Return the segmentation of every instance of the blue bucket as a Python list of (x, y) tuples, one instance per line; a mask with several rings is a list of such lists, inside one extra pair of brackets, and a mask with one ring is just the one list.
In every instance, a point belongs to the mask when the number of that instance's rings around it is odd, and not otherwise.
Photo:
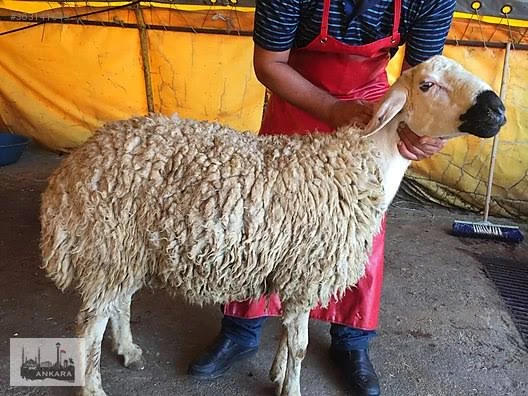
[(30, 140), (29, 138), (19, 135), (8, 133), (0, 133), (0, 166), (7, 165), (18, 161), (27, 145), (29, 144)]

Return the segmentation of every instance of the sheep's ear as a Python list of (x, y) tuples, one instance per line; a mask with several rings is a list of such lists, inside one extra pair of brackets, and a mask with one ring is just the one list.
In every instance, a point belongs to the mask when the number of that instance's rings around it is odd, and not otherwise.
[(396, 82), (385, 95), (377, 106), (376, 110), (365, 131), (367, 137), (376, 133), (380, 130), (398, 114), (406, 103), (408, 92), (404, 84)]

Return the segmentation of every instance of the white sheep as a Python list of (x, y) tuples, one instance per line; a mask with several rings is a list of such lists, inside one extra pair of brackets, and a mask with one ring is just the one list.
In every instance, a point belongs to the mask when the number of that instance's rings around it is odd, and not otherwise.
[(489, 86), (447, 58), (439, 56), (404, 73), (381, 102), (366, 132), (353, 126), (344, 127), (332, 134), (315, 133), (304, 136), (258, 136), (240, 133), (220, 124), (154, 115), (108, 124), (65, 160), (50, 178), (41, 206), (43, 267), (59, 288), (75, 287), (82, 296), (77, 335), (86, 339), (86, 372), (85, 395), (104, 395), (99, 368), (102, 336), (110, 318), (114, 347), (127, 367), (143, 368), (142, 350), (133, 342), (130, 327), (130, 303), (133, 294), (145, 285), (164, 287), (172, 293), (183, 295), (190, 303), (226, 303), (278, 292), (283, 304), (283, 332), (270, 375), (281, 395), (300, 395), (300, 369), (308, 341), (309, 309), (356, 284), (363, 274), (372, 239), (409, 163), (397, 151), (397, 126), (402, 120), (419, 135), (451, 137), (468, 132), (484, 137), (495, 135), (504, 122), (504, 106)]

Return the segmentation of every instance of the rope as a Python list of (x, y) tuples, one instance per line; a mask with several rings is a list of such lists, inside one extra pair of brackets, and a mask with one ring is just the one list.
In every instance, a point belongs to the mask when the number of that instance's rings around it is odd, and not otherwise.
[[(93, 11), (68, 17), (63, 17), (61, 20), (67, 21), (80, 20), (80, 18), (84, 17), (103, 13), (112, 10), (116, 10), (132, 6), (140, 3), (140, 0), (135, 0), (131, 2), (123, 5), (111, 7), (107, 9), (106, 8), (101, 10)], [(47, 20), (43, 20), (30, 25), (19, 28), (14, 29), (3, 32), (0, 33), (0, 37), (5, 35), (14, 33), (35, 27), (44, 24), (48, 22)]]

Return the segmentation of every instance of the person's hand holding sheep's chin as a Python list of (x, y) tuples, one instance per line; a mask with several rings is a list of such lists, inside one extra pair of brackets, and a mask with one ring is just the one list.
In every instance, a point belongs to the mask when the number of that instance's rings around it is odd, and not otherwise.
[(441, 138), (434, 138), (425, 136), (421, 137), (415, 134), (403, 121), (398, 128), (398, 133), (401, 140), (398, 144), (398, 150), (403, 157), (407, 159), (416, 161), (428, 158), (438, 152), (444, 147), (446, 140)]

